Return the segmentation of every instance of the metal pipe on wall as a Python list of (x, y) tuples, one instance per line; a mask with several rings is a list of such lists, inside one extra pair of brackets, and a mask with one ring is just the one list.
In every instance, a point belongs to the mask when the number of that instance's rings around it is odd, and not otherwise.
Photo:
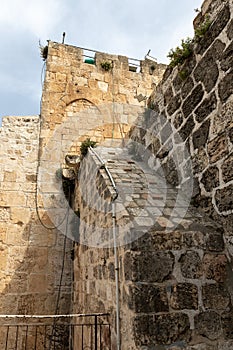
[(116, 296), (116, 328), (117, 346), (117, 350), (121, 350), (120, 327), (120, 313), (119, 292), (119, 263), (117, 247), (117, 234), (116, 230), (117, 226), (116, 219), (116, 204), (115, 202), (118, 196), (118, 192), (116, 186), (116, 185), (111, 174), (104, 161), (92, 147), (88, 147), (91, 151), (97, 158), (100, 162), (101, 163), (101, 167), (105, 170), (109, 178), (113, 188), (115, 192), (115, 196), (112, 197), (112, 212), (113, 234), (114, 251), (115, 267), (115, 274)]

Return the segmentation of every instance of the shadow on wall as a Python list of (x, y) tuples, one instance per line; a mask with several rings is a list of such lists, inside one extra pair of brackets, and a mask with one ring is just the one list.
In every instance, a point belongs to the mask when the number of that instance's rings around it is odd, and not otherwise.
[[(72, 290), (71, 286), (72, 282), (72, 263), (71, 254), (73, 243), (68, 238), (64, 246), (64, 241), (65, 237), (57, 230), (46, 230), (40, 223), (35, 213), (33, 213), (28, 222), (24, 227), (21, 221), (15, 224), (15, 231), (6, 230), (6, 242), (2, 244), (4, 263), (1, 270), (1, 283), (3, 288), (0, 297), (0, 311), (1, 315), (44, 315), (65, 314), (70, 313)], [(2, 324), (26, 323), (30, 324), (47, 322), (49, 324), (54, 321), (50, 319), (43, 320), (33, 319), (27, 320), (10, 318), (11, 319), (0, 319), (0, 327), (1, 335), (0, 340), (1, 348), (5, 345), (7, 328), (1, 328)], [(10, 329), (8, 346), (10, 346), (10, 341), (15, 341), (12, 337), (16, 337), (16, 329)], [(25, 341), (25, 334), (22, 334), (21, 339), (19, 334), (18, 343)], [(62, 280), (61, 279), (61, 274), (63, 267), (63, 255), (64, 257), (64, 268)], [(44, 216), (41, 220), (46, 220), (49, 225), (49, 220)], [(33, 329), (28, 334), (33, 338)]]

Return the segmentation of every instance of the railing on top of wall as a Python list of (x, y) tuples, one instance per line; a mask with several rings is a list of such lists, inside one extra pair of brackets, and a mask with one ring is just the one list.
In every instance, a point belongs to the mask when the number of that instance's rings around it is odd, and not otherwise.
[(32, 316), (28, 315), (0, 315), (0, 346), (1, 350), (102, 350), (104, 349), (111, 350), (111, 332), (110, 323), (108, 319), (109, 314), (76, 314), (72, 315), (36, 315)]
[[(90, 49), (79, 47), (79, 49), (83, 50), (83, 60), (86, 64), (87, 63), (95, 64), (95, 55), (96, 53), (100, 53), (100, 51)], [(140, 70), (141, 65), (141, 61), (138, 59), (132, 58), (128, 58), (129, 69), (130, 71), (139, 72)]]

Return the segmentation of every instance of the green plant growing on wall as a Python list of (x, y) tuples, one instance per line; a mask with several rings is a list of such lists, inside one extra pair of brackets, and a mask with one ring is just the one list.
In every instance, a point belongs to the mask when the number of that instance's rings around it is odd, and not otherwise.
[(188, 37), (186, 40), (182, 39), (181, 46), (182, 47), (176, 47), (175, 49), (171, 49), (168, 54), (167, 56), (170, 60), (170, 61), (169, 65), (172, 67), (178, 66), (184, 63), (185, 60), (192, 55), (193, 51), (193, 39), (192, 39)]
[[(174, 67), (182, 65), (186, 59), (192, 55), (193, 51), (193, 47), (195, 42), (199, 42), (202, 39), (209, 28), (212, 22), (211, 21), (209, 15), (206, 15), (204, 20), (195, 30), (195, 34), (193, 39), (189, 37), (186, 40), (182, 39), (181, 46), (170, 50), (167, 56), (170, 60), (169, 66)], [(187, 76), (184, 75), (182, 71), (181, 70), (180, 75), (183, 80), (186, 79)]]
[(47, 59), (48, 53), (48, 45), (44, 46), (40, 44), (42, 43), (39, 41), (39, 45), (40, 53), (41, 58), (45, 61)]
[(92, 148), (96, 147), (97, 143), (97, 142), (90, 140), (90, 138), (88, 138), (84, 141), (83, 141), (80, 147), (80, 151), (82, 158), (85, 157), (88, 151), (89, 146), (90, 147), (94, 147)]
[(212, 22), (211, 23), (210, 17), (211, 16), (207, 15), (206, 14), (204, 22), (199, 25), (195, 30), (195, 34), (194, 39), (197, 43), (198, 42), (202, 39), (209, 28)]
[(185, 80), (188, 76), (189, 74), (187, 70), (180, 70), (179, 73), (178, 73), (181, 79), (181, 80)]
[(105, 69), (103, 70), (108, 71), (112, 69), (112, 63), (108, 61), (104, 61), (100, 63), (102, 69)]

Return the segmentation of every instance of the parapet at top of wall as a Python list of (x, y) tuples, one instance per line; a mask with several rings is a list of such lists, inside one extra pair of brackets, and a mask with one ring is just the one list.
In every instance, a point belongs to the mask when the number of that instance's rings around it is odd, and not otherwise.
[[(48, 44), (48, 53), (46, 61), (46, 75), (43, 90), (41, 113), (41, 117), (42, 121), (40, 138), (42, 141), (42, 146), (49, 142), (57, 130), (61, 130), (63, 140), (67, 139), (70, 140), (70, 127), (74, 130), (73, 119), (78, 122), (78, 126), (75, 130), (76, 145), (72, 146), (72, 153), (78, 154), (81, 142), (88, 137), (99, 143), (109, 137), (114, 139), (118, 137), (114, 132), (106, 136), (106, 124), (112, 124), (114, 119), (120, 125), (124, 124), (127, 132), (134, 120), (123, 114), (116, 113), (116, 104), (123, 106), (133, 106), (146, 107), (146, 102), (155, 87), (162, 78), (166, 65), (157, 63), (147, 58), (143, 61), (133, 60), (121, 55), (112, 55), (91, 50), (87, 50), (69, 45), (60, 44), (50, 41)], [(100, 113), (100, 106), (110, 106), (111, 113)], [(65, 149), (66, 153), (70, 153), (70, 149)], [(80, 115), (85, 109), (85, 116)], [(71, 126), (68, 128), (66, 127), (67, 123)], [(91, 114), (88, 119), (88, 113)]]
[[(133, 73), (137, 73), (141, 74), (145, 76), (150, 75), (157, 76), (159, 69), (165, 70), (164, 69), (166, 65), (161, 63), (157, 63), (157, 60), (148, 55), (146, 55), (144, 60), (141, 60), (133, 58), (128, 58), (127, 56), (111, 54), (97, 51), (90, 49), (82, 48), (70, 45), (67, 45), (54, 42), (49, 42), (49, 48), (48, 53), (51, 58), (49, 63), (54, 62), (54, 63), (68, 66), (73, 65), (77, 67), (83, 67), (87, 64), (93, 65), (101, 72), (114, 70), (115, 69), (125, 71), (123, 72), (129, 71)], [(110, 66), (107, 64), (104, 63), (110, 63)]]

